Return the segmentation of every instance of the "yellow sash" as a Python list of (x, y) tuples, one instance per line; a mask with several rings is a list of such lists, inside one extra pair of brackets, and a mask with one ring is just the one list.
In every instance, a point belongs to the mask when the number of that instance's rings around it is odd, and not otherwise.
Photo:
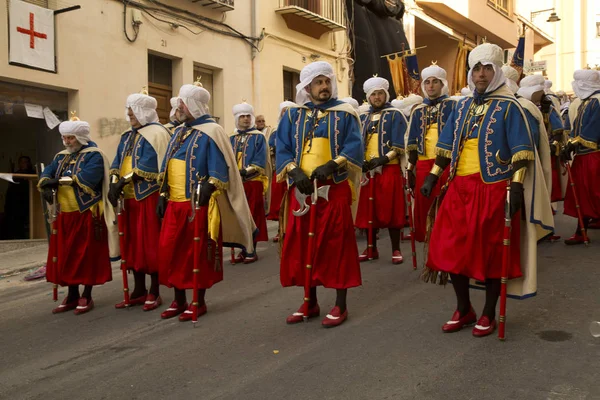
[(477, 138), (467, 139), (465, 143), (461, 154), (458, 163), (456, 175), (458, 176), (465, 176), (480, 172), (479, 154), (478, 147), (478, 136)]
[(169, 160), (168, 171), (169, 201), (180, 202), (190, 201), (186, 194), (186, 161), (172, 158)]
[[(131, 172), (132, 172), (132, 156), (128, 156), (130, 155), (124, 157), (121, 167), (120, 175), (121, 177), (125, 176)], [(128, 184), (124, 186), (123, 191), (125, 199), (130, 199), (135, 197), (133, 185), (133, 182), (129, 182)]]
[(428, 160), (436, 158), (435, 151), (439, 136), (438, 133), (438, 122), (431, 124), (427, 130), (424, 137), (424, 154), (418, 156), (418, 160)]
[(300, 167), (306, 175), (310, 177), (313, 171), (319, 166), (323, 165), (332, 159), (330, 145), (328, 138), (312, 138), (312, 146), (310, 141), (306, 141), (303, 148), (302, 159), (301, 157)]

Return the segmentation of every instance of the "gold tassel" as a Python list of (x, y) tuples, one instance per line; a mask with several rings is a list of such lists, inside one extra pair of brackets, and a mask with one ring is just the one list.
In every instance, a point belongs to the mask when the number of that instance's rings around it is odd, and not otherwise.
[(109, 176), (111, 175), (115, 175), (119, 177), (120, 177), (120, 170), (115, 168), (109, 170)]
[(419, 150), (418, 149), (418, 145), (416, 144), (410, 144), (412, 145), (407, 145), (406, 148), (406, 152), (415, 151)]
[(586, 140), (584, 139), (580, 136), (579, 136), (575, 138), (574, 142), (578, 143), (583, 146), (590, 149), (597, 150), (598, 148), (598, 143), (591, 141)]
[(96, 192), (88, 186), (80, 182), (80, 181), (76, 175), (74, 175), (73, 178), (73, 180), (84, 192), (85, 193), (93, 197), (96, 196)]
[(527, 160), (531, 160), (529, 161), (535, 160), (535, 155), (533, 151), (527, 150), (521, 150), (523, 151), (519, 151), (512, 156), (512, 163), (514, 163), (518, 161)]
[(435, 150), (435, 155), (451, 159), (452, 157), (452, 151), (450, 150), (443, 149), (439, 147), (436, 147)]

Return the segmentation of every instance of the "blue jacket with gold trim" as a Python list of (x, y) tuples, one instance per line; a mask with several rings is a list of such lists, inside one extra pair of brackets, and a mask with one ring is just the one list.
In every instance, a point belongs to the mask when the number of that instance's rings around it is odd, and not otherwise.
[(448, 122), (457, 103), (446, 95), (444, 95), (439, 98), (435, 99), (435, 105), (428, 105), (429, 99), (425, 99), (424, 105), (416, 107), (411, 114), (409, 125), (409, 131), (406, 149), (408, 151), (417, 150), (419, 155), (424, 155), (424, 139), (430, 125), (437, 123), (438, 137), (440, 136), (445, 126)]
[(576, 114), (573, 121), (570, 121), (571, 117), (571, 111), (569, 111), (569, 117), (565, 125), (565, 130), (570, 130), (570, 137), (574, 139), (580, 145), (577, 149), (577, 154), (588, 154), (597, 151), (600, 141), (600, 91), (598, 91), (582, 101), (577, 107)]
[(368, 135), (374, 133), (378, 133), (378, 153), (373, 157), (380, 157), (393, 150), (399, 155), (404, 153), (404, 138), (408, 124), (403, 114), (397, 109), (392, 107), (390, 103), (386, 103), (381, 110), (375, 110), (372, 106), (368, 112), (360, 116), (362, 124), (362, 137), (364, 146), (366, 151)]
[(497, 182), (510, 178), (513, 172), (511, 162), (522, 160), (534, 160), (535, 156), (532, 137), (529, 131), (524, 111), (516, 99), (500, 91), (499, 95), (492, 93), (486, 97), (485, 105), (477, 105), (472, 97), (468, 97), (458, 102), (449, 121), (445, 126), (439, 138), (435, 153), (451, 159), (451, 169), (455, 169), (460, 156), (459, 149), (466, 138), (473, 138), (478, 137), (480, 172), (482, 180), (487, 183)]
[(267, 162), (267, 143), (264, 135), (254, 127), (243, 131), (238, 130), (234, 135), (230, 136), (230, 140), (234, 154), (237, 160), (238, 154), (241, 153), (241, 168), (255, 167), (261, 175), (265, 175), (265, 173)]
[[(174, 159), (186, 161), (186, 197), (190, 198), (192, 192), (196, 186), (199, 179), (205, 181), (211, 178), (218, 181), (217, 186), (223, 186), (229, 181), (228, 174), (228, 167), (222, 152), (219, 149), (216, 143), (210, 137), (199, 130), (190, 127), (210, 122), (215, 123), (214, 119), (207, 114), (191, 122), (179, 125), (175, 130), (173, 135), (169, 143), (163, 162), (160, 175), (167, 176), (169, 160)], [(161, 192), (167, 191), (165, 187), (162, 187)]]
[[(278, 181), (286, 174), (287, 167), (292, 163), (300, 166), (305, 140), (309, 140), (310, 136), (328, 138), (332, 160), (341, 155), (347, 159), (348, 167), (360, 169), (363, 163), (364, 152), (361, 132), (358, 119), (348, 112), (331, 109), (346, 104), (332, 97), (329, 101), (317, 106), (310, 102), (301, 107), (290, 107), (281, 119), (277, 129), (276, 166)], [(348, 168), (340, 168), (332, 174), (334, 182), (339, 183), (348, 179)], [(289, 184), (293, 183), (289, 177)]]
[(44, 170), (41, 175), (40, 184), (46, 179), (66, 177), (71, 177), (73, 180), (73, 191), (75, 195), (80, 212), (84, 212), (99, 202), (102, 198), (102, 183), (104, 176), (104, 161), (102, 155), (98, 151), (81, 153), (81, 150), (90, 147), (98, 147), (95, 143), (90, 141), (87, 146), (85, 145), (77, 152), (69, 154), (57, 154), (51, 163)]

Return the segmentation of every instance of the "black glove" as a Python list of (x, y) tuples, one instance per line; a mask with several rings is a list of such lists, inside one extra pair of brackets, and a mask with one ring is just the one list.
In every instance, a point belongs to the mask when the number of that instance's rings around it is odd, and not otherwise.
[(407, 171), (407, 182), (409, 189), (414, 190), (416, 185), (416, 177), (414, 171)]
[(144, 178), (134, 173), (132, 176), (131, 181), (134, 182), (143, 181), (144, 179)]
[(216, 186), (211, 183), (207, 182), (203, 184), (202, 184), (200, 192), (200, 194), (198, 202), (200, 206), (207, 206), (209, 203), (212, 193), (216, 190)]
[(125, 180), (124, 178), (120, 178), (116, 183), (111, 183), (109, 188), (108, 199), (111, 204), (113, 207), (117, 207), (118, 201), (119, 198), (126, 184)]
[(248, 173), (249, 172), (245, 169), (240, 169), (242, 170), (239, 170), (240, 175), (242, 178), (243, 179), (247, 177)]
[(168, 202), (167, 198), (164, 196), (159, 196), (159, 197), (156, 209), (156, 214), (160, 217), (158, 218), (163, 218), (166, 211), (167, 206)]
[(439, 177), (435, 175), (430, 173), (426, 178), (424, 182), (424, 183), (420, 189), (421, 194), (426, 197), (430, 196), (432, 192), (434, 187), (438, 181)]
[(316, 179), (320, 181), (326, 181), (330, 175), (331, 175), (338, 169), (338, 165), (335, 161), (331, 160), (326, 163), (316, 168), (311, 175), (311, 179)]
[(42, 197), (43, 197), (45, 201), (51, 205), (53, 204), (53, 194), (52, 189), (48, 188), (44, 188), (42, 193)]
[(362, 168), (362, 172), (365, 173), (369, 171), (369, 162), (365, 160), (363, 163)]
[(563, 148), (559, 155), (560, 161), (563, 162), (567, 162), (572, 160), (572, 153), (576, 151), (578, 146), (578, 144), (576, 143), (568, 142)]
[(368, 164), (369, 170), (371, 170), (384, 165), (390, 162), (389, 156), (383, 156), (371, 159)]
[(309, 195), (313, 193), (314, 189), (313, 184), (306, 174), (298, 166), (287, 173), (292, 179), (296, 185), (296, 186), (300, 192), (305, 195)]
[(558, 146), (560, 146), (553, 142), (551, 143), (550, 144), (550, 151), (551, 155), (553, 155), (557, 154)]
[(53, 189), (51, 188), (57, 189), (59, 185), (59, 179), (57, 178), (51, 178), (44, 181), (40, 184), (40, 188), (44, 189), (46, 188)]
[(510, 187), (510, 213), (511, 217), (515, 215), (515, 213), (521, 209), (523, 202), (523, 184), (518, 182), (511, 182)]
[(551, 107), (553, 103), (550, 97), (546, 95), (544, 96), (543, 96), (540, 103), (541, 107), (541, 111), (546, 114), (550, 112), (550, 107)]

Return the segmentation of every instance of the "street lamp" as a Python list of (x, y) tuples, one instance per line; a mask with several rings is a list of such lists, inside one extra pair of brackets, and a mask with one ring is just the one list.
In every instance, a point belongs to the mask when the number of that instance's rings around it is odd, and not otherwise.
[(548, 9), (537, 11), (531, 12), (530, 19), (531, 22), (535, 16), (545, 12), (552, 11), (547, 21), (545, 22), (557, 22), (561, 20), (555, 11), (555, 8), (550, 8), (552, 9)]

